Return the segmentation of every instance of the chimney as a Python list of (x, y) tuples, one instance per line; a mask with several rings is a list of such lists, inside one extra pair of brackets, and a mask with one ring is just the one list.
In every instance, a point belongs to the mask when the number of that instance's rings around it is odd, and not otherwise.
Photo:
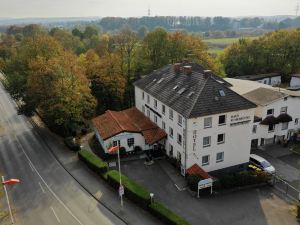
[(175, 74), (179, 74), (181, 69), (181, 63), (175, 63), (173, 66), (173, 67)]
[(184, 74), (189, 75), (192, 73), (192, 66), (185, 66), (183, 67), (184, 73)]
[(205, 70), (203, 71), (204, 73), (204, 78), (206, 79), (210, 77), (212, 72), (211, 70)]

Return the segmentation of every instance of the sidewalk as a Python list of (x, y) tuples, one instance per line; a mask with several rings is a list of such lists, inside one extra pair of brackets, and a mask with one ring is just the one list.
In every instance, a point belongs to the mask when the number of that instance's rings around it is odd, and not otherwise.
[(71, 151), (64, 146), (62, 139), (58, 137), (47, 129), (39, 118), (35, 116), (33, 120), (38, 126), (33, 127), (42, 138), (53, 154), (61, 164), (80, 185), (90, 193), (103, 205), (115, 214), (122, 218), (127, 224), (138, 225), (149, 225), (160, 224), (162, 223), (155, 218), (148, 212), (135, 205), (135, 204), (124, 198), (124, 206), (122, 210), (121, 208), (118, 193), (114, 190), (104, 181), (98, 176), (87, 168), (82, 162), (78, 160), (77, 154)]

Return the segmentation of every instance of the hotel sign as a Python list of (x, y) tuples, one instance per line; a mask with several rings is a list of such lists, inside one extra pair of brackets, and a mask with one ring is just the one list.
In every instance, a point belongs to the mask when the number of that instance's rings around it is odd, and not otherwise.
[(235, 126), (245, 124), (250, 122), (251, 121), (251, 117), (249, 116), (241, 116), (238, 114), (234, 114), (236, 115), (231, 115), (230, 120), (231, 124), (230, 122), (230, 126)]

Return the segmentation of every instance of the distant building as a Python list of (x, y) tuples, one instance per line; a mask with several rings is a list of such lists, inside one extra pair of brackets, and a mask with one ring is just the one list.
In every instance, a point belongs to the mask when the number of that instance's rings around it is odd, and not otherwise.
[(267, 73), (269, 74), (264, 74), (248, 75), (235, 77), (236, 79), (249, 80), (254, 81), (265, 84), (273, 86), (279, 86), (281, 83), (281, 75), (277, 73)]
[(294, 88), (299, 87), (300, 89), (300, 73), (296, 73), (298, 74), (293, 74), (291, 77), (290, 83), (290, 87)]

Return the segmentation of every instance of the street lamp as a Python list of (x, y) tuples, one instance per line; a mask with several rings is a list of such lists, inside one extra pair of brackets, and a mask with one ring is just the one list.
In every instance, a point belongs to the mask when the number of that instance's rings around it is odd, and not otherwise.
[(150, 193), (150, 202), (153, 203), (154, 193)]
[(7, 191), (6, 186), (7, 185), (13, 185), (21, 182), (19, 181), (21, 180), (15, 179), (10, 179), (5, 181), (4, 178), (4, 176), (2, 176), (2, 181), (3, 187), (6, 195), (7, 205), (8, 203), (9, 212), (12, 224), (13, 225), (15, 225), (12, 213), (10, 204)]

